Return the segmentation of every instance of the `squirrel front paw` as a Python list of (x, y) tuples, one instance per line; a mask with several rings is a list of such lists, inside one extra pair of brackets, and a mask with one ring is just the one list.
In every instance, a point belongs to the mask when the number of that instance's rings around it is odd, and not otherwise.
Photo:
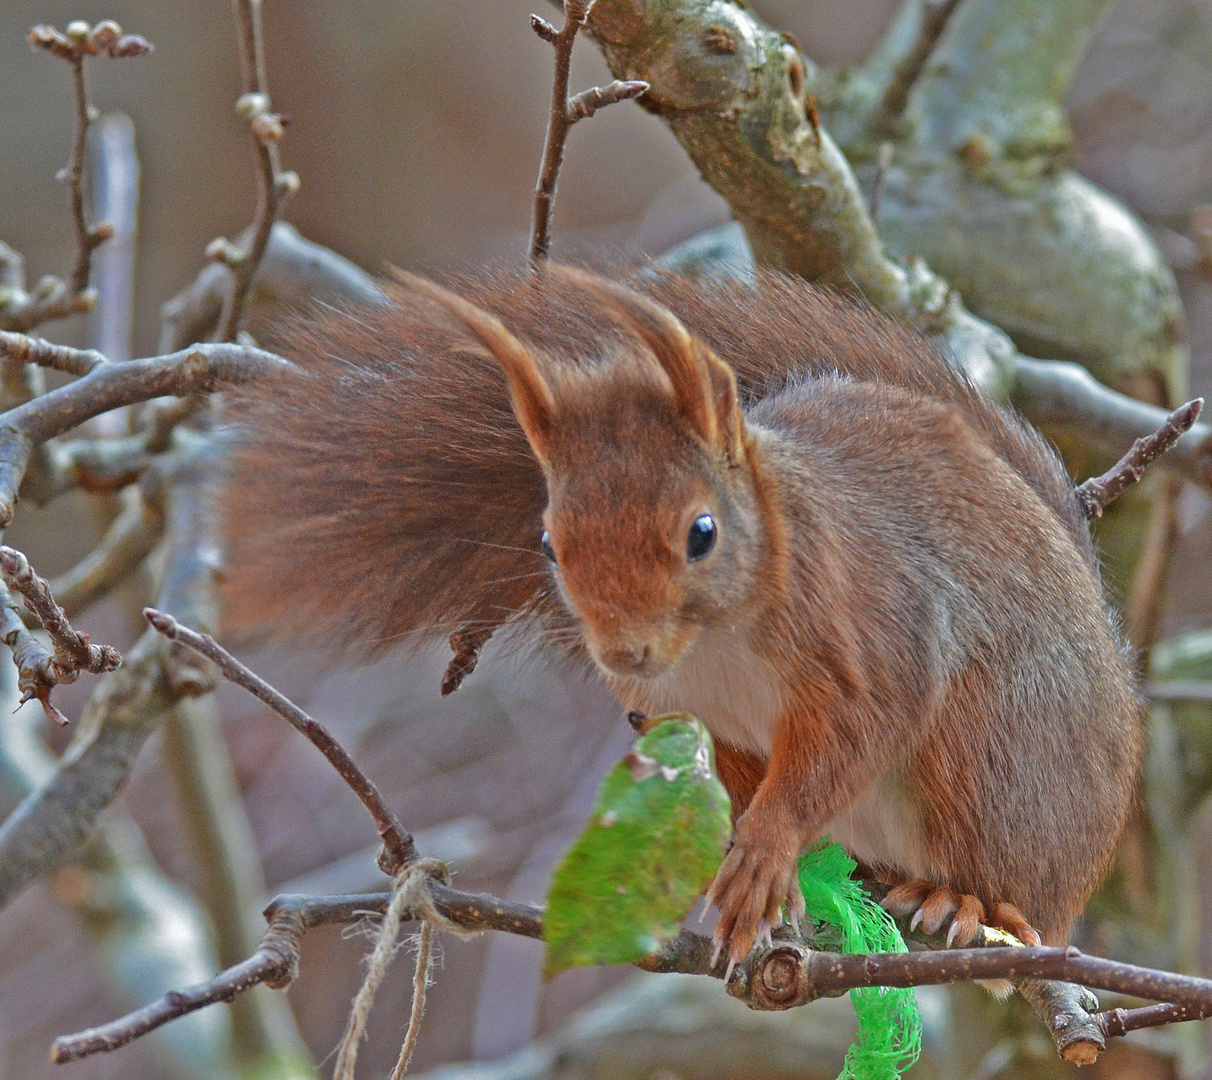
[(771, 845), (752, 835), (743, 827), (706, 894), (706, 903), (717, 907), (720, 913), (714, 936), (713, 966), (726, 946), (728, 965), (725, 981), (735, 965), (745, 958), (760, 937), (769, 945), (771, 930), (781, 924), (780, 910), (785, 903), (790, 921), (796, 925), (805, 908), (796, 873), (797, 849), (787, 850), (787, 845)]

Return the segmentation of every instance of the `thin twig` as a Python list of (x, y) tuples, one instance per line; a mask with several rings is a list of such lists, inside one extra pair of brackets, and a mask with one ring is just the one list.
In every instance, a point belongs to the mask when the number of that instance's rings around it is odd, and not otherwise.
[[(122, 1018), (78, 1034), (56, 1039), (51, 1060), (65, 1062), (119, 1047), (179, 1017), (219, 1001), (228, 1001), (259, 983), (282, 989), (297, 975), (300, 940), (304, 932), (318, 926), (357, 923), (368, 914), (385, 914), (393, 893), (378, 893), (340, 896), (307, 897), (287, 895), (276, 897), (264, 911), (269, 927), (260, 947), (250, 958), (203, 983), (165, 997)], [(498, 930), (533, 938), (542, 938), (542, 910), (482, 894), (464, 893), (432, 880), (426, 885), (437, 912), (468, 931)]]
[[(1048, 429), (1057, 428), (1077, 435), (1088, 448), (1119, 454), (1128, 440), (1155, 435), (1169, 420), (1166, 410), (1113, 390), (1097, 381), (1084, 367), (1068, 361), (1042, 361), (1019, 355), (1014, 358), (1014, 381), (1011, 393), (1013, 403), (1034, 425)], [(1164, 465), (1207, 489), (1212, 485), (1212, 427), (1196, 422), (1167, 453)]]
[(215, 240), (208, 248), (208, 255), (229, 267), (234, 277), (233, 289), (226, 296), (215, 337), (217, 341), (235, 341), (246, 318), (255, 277), (266, 248), (272, 228), (283, 206), (299, 190), (298, 174), (281, 171), (278, 145), (289, 118), (273, 112), (269, 94), (263, 43), (260, 0), (233, 0), (239, 31), (244, 89), (236, 105), (237, 111), (250, 125), (257, 157), (258, 175), (258, 199), (250, 236), (246, 244), (237, 246), (224, 239)]
[(869, 214), (874, 225), (878, 225), (882, 209), (882, 201), (889, 169), (893, 160), (894, 148), (890, 142), (881, 142), (877, 152), (876, 169), (869, 201)]
[(85, 197), (85, 166), (88, 129), (96, 114), (89, 99), (85, 66), (87, 58), (102, 55), (117, 59), (143, 55), (152, 51), (152, 44), (138, 35), (123, 33), (120, 26), (109, 19), (90, 27), (85, 21), (73, 21), (63, 33), (48, 25), (37, 25), (27, 35), (31, 46), (63, 59), (71, 66), (75, 109), (75, 131), (68, 163), (58, 176), (69, 188), (72, 219), (77, 242), (77, 252), (72, 272), (67, 283), (52, 277), (45, 278), (24, 304), (8, 307), (3, 324), (9, 330), (26, 331), (43, 322), (91, 310), (96, 301), (96, 292), (89, 287), (91, 258), (93, 250), (113, 234), (113, 227), (107, 223), (89, 225)]
[(960, 0), (926, 0), (922, 7), (918, 34), (912, 46), (896, 66), (892, 77), (872, 118), (872, 129), (883, 134), (890, 133), (903, 113), (911, 90), (943, 33), (949, 17)]
[(1132, 1031), (1175, 1023), (1206, 1019), (1212, 1012), (1208, 1007), (1198, 1007), (1160, 1003), (1154, 1005), (1130, 1009), (1115, 1008), (1095, 1014), (1095, 1018), (1107, 1037), (1121, 1037)]
[[(11, 649), (17, 670), (22, 703), (37, 699), (47, 716), (61, 726), (67, 723), (66, 717), (50, 702), (49, 693), (57, 685), (73, 682), (82, 670), (98, 675), (115, 669), (121, 664), (121, 655), (111, 646), (91, 645), (88, 635), (75, 630), (55, 600), (46, 581), (36, 574), (23, 554), (8, 546), (0, 546), (0, 573), (7, 587), (0, 602), (3, 627), (0, 636)], [(26, 629), (9, 596), (8, 588), (22, 595), (26, 606), (51, 639), (54, 649), (52, 654)]]
[(531, 15), (531, 24), (536, 34), (553, 45), (555, 54), (551, 105), (539, 175), (534, 194), (530, 256), (531, 265), (536, 268), (547, 259), (550, 247), (551, 221), (557, 183), (569, 130), (579, 120), (593, 115), (598, 109), (617, 102), (636, 98), (649, 89), (649, 83), (638, 80), (617, 80), (605, 87), (593, 87), (570, 98), (568, 93), (571, 58), (576, 36), (585, 23), (595, 0), (563, 0), (564, 24), (558, 32), (545, 20), (536, 15)]
[(43, 645), (25, 625), (7, 588), (0, 587), (0, 639), (10, 648), (18, 673), (18, 688), (21, 694), (21, 704), (37, 698), (47, 717), (60, 726), (68, 726), (69, 720), (50, 702), (49, 693), (58, 681), (54, 675), (54, 654)]
[(1147, 466), (1177, 443), (1180, 437), (1196, 423), (1205, 400), (1198, 398), (1188, 402), (1173, 412), (1155, 433), (1136, 440), (1130, 450), (1109, 470), (1100, 476), (1089, 479), (1075, 488), (1074, 493), (1088, 520), (1100, 518), (1105, 508), (1125, 491), (1143, 478)]
[(393, 876), (417, 856), (412, 837), (402, 826), (375, 786), (348, 753), (326, 729), (273, 687), (258, 676), (215, 642), (209, 635), (200, 634), (180, 624), (172, 616), (148, 607), (143, 612), (151, 626), (170, 641), (179, 642), (213, 662), (225, 678), (249, 691), (289, 722), (320, 750), (366, 807), (378, 829), (387, 858), (380, 857), (380, 866)]

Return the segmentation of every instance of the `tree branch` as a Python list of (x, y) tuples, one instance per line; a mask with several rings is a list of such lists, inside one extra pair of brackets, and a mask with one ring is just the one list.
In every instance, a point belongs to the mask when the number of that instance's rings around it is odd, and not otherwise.
[[(727, 991), (755, 1009), (782, 1010), (861, 987), (882, 986), (905, 987), (994, 978), (1062, 980), (1167, 1002), (1147, 1009), (1094, 1014), (1109, 1038), (1143, 1026), (1195, 1018), (1212, 1012), (1212, 981), (1087, 956), (1074, 948), (982, 948), (872, 955), (820, 953), (785, 929), (778, 932), (771, 947), (759, 946), (732, 974)], [(259, 983), (282, 989), (297, 975), (300, 940), (306, 931), (320, 925), (355, 923), (368, 914), (385, 913), (392, 893), (329, 897), (279, 896), (264, 911), (269, 926), (259, 949), (250, 958), (207, 981), (166, 997), (114, 1022), (56, 1040), (51, 1059), (62, 1063), (123, 1045), (172, 1020), (217, 1001), (227, 1001)], [(465, 893), (431, 881), (427, 889), (439, 913), (469, 932), (495, 930), (538, 939), (543, 935), (542, 909), (481, 894)], [(722, 959), (713, 965), (711, 939), (685, 930), (652, 957), (636, 965), (649, 972), (681, 972), (723, 978), (727, 965)]]
[(552, 44), (555, 55), (551, 105), (539, 175), (534, 193), (530, 255), (531, 266), (536, 268), (548, 258), (554, 198), (569, 129), (581, 119), (593, 116), (598, 109), (617, 102), (636, 98), (648, 89), (648, 83), (640, 80), (618, 80), (605, 87), (593, 87), (570, 98), (568, 93), (571, 58), (576, 36), (584, 25), (595, 0), (563, 0), (564, 24), (558, 32), (540, 16), (531, 15), (531, 25), (538, 36)]
[(151, 626), (170, 641), (179, 642), (213, 662), (227, 679), (247, 690), (285, 719), (319, 749), (362, 802), (375, 822), (384, 846), (379, 862), (384, 872), (393, 877), (417, 856), (412, 836), (404, 829), (375, 786), (348, 753), (319, 723), (221, 647), (208, 635), (198, 633), (182, 625), (171, 616), (148, 607), (143, 613)]
[(0, 322), (0, 327), (12, 331), (26, 332), (43, 322), (91, 310), (97, 299), (95, 290), (88, 288), (92, 251), (114, 233), (111, 225), (105, 223), (89, 226), (85, 203), (85, 157), (89, 127), (96, 114), (88, 96), (85, 66), (86, 58), (101, 55), (116, 59), (143, 55), (153, 50), (152, 44), (138, 35), (124, 34), (116, 22), (106, 20), (91, 27), (84, 21), (73, 21), (63, 33), (48, 25), (36, 25), (27, 35), (31, 46), (63, 59), (71, 65), (75, 107), (75, 132), (68, 164), (58, 175), (69, 187), (73, 225), (77, 241), (77, 254), (69, 282), (48, 276), (42, 280), (32, 295), (25, 295), (23, 281), (19, 285), (20, 296), (10, 295)]
[(253, 136), (258, 166), (258, 194), (257, 207), (247, 242), (237, 247), (221, 237), (208, 247), (207, 255), (225, 264), (234, 275), (234, 287), (226, 296), (216, 335), (217, 341), (228, 342), (235, 341), (246, 317), (255, 277), (266, 248), (273, 225), (283, 206), (300, 189), (297, 173), (281, 171), (278, 145), (288, 119), (272, 111), (267, 79), (262, 32), (260, 0), (233, 0), (239, 31), (243, 77), (243, 92), (236, 105), (237, 111), (249, 124)]
[[(1101, 384), (1085, 369), (1074, 363), (1036, 360), (1020, 356), (1016, 360), (1011, 400), (1033, 424), (1043, 427), (1061, 427), (1076, 430), (1090, 447), (1111, 454), (1121, 454), (1127, 441), (1150, 437), (1169, 422), (1169, 414), (1164, 410), (1119, 393)], [(1212, 481), (1212, 427), (1196, 422), (1178, 437), (1167, 454), (1166, 464), (1206, 489)]]
[[(170, 355), (99, 366), (81, 379), (12, 409), (0, 416), (0, 529), (10, 524), (17, 496), (33, 447), (111, 409), (168, 395), (183, 396), (212, 390), (284, 368), (289, 362), (263, 350), (232, 344), (199, 344)], [(16, 347), (7, 339), (0, 339), (0, 357), (9, 355)], [(67, 356), (81, 351), (60, 348)]]
[(55, 647), (55, 668), (60, 682), (72, 681), (80, 671), (99, 674), (114, 670), (121, 662), (121, 656), (114, 647), (91, 644), (89, 635), (74, 630), (63, 610), (55, 601), (47, 582), (37, 574), (22, 553), (10, 547), (0, 545), (0, 573), (9, 587), (22, 595), (27, 606), (47, 633)]
[(1089, 479), (1076, 487), (1074, 493), (1088, 520), (1100, 518), (1105, 508), (1125, 491), (1143, 478), (1147, 466), (1175, 445), (1180, 437), (1194, 425), (1203, 407), (1203, 398), (1198, 398), (1188, 402), (1173, 412), (1155, 433), (1136, 439), (1130, 450), (1109, 470), (1100, 476)]
[[(254, 285), (254, 299), (259, 304), (262, 297), (286, 306), (301, 306), (315, 300), (347, 304), (370, 305), (386, 303), (386, 298), (372, 277), (349, 260), (326, 248), (304, 238), (288, 223), (279, 221), (274, 224)], [(210, 337), (217, 326), (226, 298), (234, 287), (233, 273), (221, 263), (209, 263), (190, 284), (161, 308), (160, 352), (168, 353)], [(246, 230), (238, 240), (242, 246), (247, 244), (251, 234)]]

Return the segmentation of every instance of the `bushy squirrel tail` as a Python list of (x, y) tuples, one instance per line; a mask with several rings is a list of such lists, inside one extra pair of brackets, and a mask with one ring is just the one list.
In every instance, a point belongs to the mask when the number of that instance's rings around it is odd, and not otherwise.
[(512, 413), (504, 379), (497, 365), (438, 317), (395, 290), (391, 305), (347, 311), (319, 311), (288, 323), (270, 344), (296, 364), (298, 370), (239, 389), (228, 405), (232, 425), (229, 481), (222, 497), (228, 565), (221, 592), (223, 630), (240, 638), (270, 633), (378, 651), (414, 634), (446, 636), (457, 630), (490, 630), (509, 618), (540, 606), (551, 585), (539, 541), (546, 491), (544, 478)]

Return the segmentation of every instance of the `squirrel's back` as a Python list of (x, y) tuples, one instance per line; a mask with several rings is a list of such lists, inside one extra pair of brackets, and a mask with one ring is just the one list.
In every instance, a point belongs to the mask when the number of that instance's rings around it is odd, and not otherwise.
[[(298, 371), (240, 389), (232, 402), (234, 479), (225, 496), (229, 567), (224, 594), (224, 627), (230, 633), (282, 632), (378, 648), (412, 635), (490, 629), (528, 611), (560, 616), (539, 542), (546, 491), (544, 477), (511, 410), (506, 383), (498, 365), (434, 310), (401, 287), (387, 287), (392, 304), (346, 311), (323, 309), (286, 323), (271, 344), (298, 365)], [(698, 285), (674, 276), (642, 271), (628, 283), (664, 304), (733, 368), (746, 406), (798, 380), (830, 376), (894, 386), (950, 405), (1032, 487), (1092, 561), (1087, 529), (1060, 461), (1037, 433), (972, 387), (922, 338), (875, 313), (793, 278), (763, 274), (756, 290), (740, 284)], [(595, 366), (644, 347), (637, 338), (568, 281), (519, 272), (487, 274), (451, 282), (454, 292), (495, 315), (548, 365)]]

